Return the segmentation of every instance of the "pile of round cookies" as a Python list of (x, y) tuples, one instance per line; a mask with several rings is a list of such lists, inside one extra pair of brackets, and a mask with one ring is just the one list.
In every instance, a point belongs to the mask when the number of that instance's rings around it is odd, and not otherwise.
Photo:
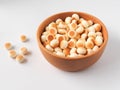
[(90, 54), (97, 51), (100, 47), (103, 44), (104, 40), (102, 33), (102, 28), (100, 24), (99, 23), (95, 23), (91, 20), (87, 20), (81, 17), (77, 14), (72, 14), (72, 15), (65, 18), (65, 20), (60, 19), (60, 18), (55, 21), (52, 22), (47, 26), (46, 27), (40, 38), (41, 38), (42, 43), (46, 49), (55, 54), (60, 56), (67, 57), (71, 57), (82, 56)]

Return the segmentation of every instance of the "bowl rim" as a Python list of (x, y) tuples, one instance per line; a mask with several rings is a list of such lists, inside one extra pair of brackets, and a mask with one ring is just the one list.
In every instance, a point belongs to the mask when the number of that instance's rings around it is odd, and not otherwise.
[[(103, 47), (104, 49), (104, 45), (105, 47), (108, 41), (108, 32), (106, 27), (102, 21), (98, 18), (92, 15), (85, 12), (77, 11), (67, 11), (65, 12), (60, 12), (52, 15), (43, 20), (38, 27), (37, 32), (37, 42), (39, 46), (40, 50), (42, 47), (43, 50), (49, 54), (54, 57), (59, 58), (62, 60), (62, 59), (67, 60), (79, 60), (77, 59), (81, 60), (85, 58), (87, 58), (93, 56), (99, 52)], [(104, 39), (104, 41), (102, 45), (100, 47), (98, 51), (97, 49), (97, 51), (90, 54), (85, 55), (81, 56), (73, 57), (65, 57), (57, 55), (53, 53), (52, 53), (45, 48), (42, 43), (40, 37), (42, 33), (40, 35), (40, 29), (43, 24), (49, 19), (55, 16), (63, 14), (67, 14), (65, 13), (75, 13), (84, 14), (88, 16), (92, 17), (101, 23), (102, 28), (104, 28), (106, 35), (105, 33), (106, 39)]]

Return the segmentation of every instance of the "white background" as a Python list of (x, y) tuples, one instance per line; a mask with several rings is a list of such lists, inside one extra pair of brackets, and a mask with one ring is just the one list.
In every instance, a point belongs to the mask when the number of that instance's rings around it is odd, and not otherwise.
[[(42, 0), (0, 0), (0, 90), (104, 90), (120, 90), (120, 58), (119, 60), (120, 54), (120, 4), (120, 0)], [(109, 39), (106, 50), (105, 51), (99, 61), (88, 69), (78, 72), (67, 72), (57, 69), (47, 62), (41, 53), (37, 45), (36, 34), (37, 29), (39, 25), (43, 20), (49, 16), (59, 12), (63, 12), (64, 11), (79, 11), (86, 12), (93, 15), (97, 17), (101, 20), (103, 21), (107, 28), (109, 33)], [(15, 50), (19, 51), (20, 46), (24, 46), (28, 47), (31, 52), (31, 54), (27, 56), (26, 55), (27, 62), (23, 64), (20, 64), (15, 61), (8, 56), (8, 52), (4, 47), (4, 43), (8, 41), (10, 41), (13, 45)], [(21, 43), (18, 37), (22, 34), (26, 34), (29, 39), (29, 41), (25, 43)]]

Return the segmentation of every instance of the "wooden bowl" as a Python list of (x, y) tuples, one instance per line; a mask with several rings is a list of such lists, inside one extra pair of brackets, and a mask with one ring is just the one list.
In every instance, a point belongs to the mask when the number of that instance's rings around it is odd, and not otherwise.
[[(44, 20), (39, 26), (37, 32), (37, 39), (38, 45), (40, 49), (47, 61), (56, 67), (65, 71), (77, 71), (87, 68), (92, 65), (97, 61), (98, 61), (104, 51), (105, 48), (108, 40), (108, 33), (104, 24), (97, 18), (89, 14), (82, 12), (61, 12), (63, 13), (59, 13), (51, 16)], [(54, 54), (49, 51), (43, 46), (40, 38), (42, 33), (47, 25), (53, 21), (54, 21), (59, 18), (63, 19), (63, 20), (68, 16), (73, 16), (71, 15), (75, 13), (77, 14), (81, 17), (87, 20), (91, 20), (95, 23), (99, 23), (102, 27), (102, 30), (104, 41), (102, 45), (99, 49), (99, 50), (91, 54), (80, 57), (64, 57), (58, 56)]]

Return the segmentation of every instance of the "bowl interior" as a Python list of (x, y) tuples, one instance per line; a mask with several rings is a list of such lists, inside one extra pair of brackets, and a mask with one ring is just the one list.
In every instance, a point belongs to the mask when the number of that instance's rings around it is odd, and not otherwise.
[[(37, 32), (37, 37), (38, 43), (40, 48), (43, 48), (41, 49), (53, 56), (59, 58), (69, 60), (67, 59), (71, 60), (69, 59), (74, 60), (78, 60), (78, 58), (85, 58), (93, 55), (100, 51), (100, 50), (104, 48), (104, 46), (106, 46), (108, 39), (108, 33), (105, 26), (102, 22), (102, 21), (95, 17), (95, 16), (82, 12), (61, 12), (63, 13), (59, 13), (51, 16), (44, 20), (40, 25)], [(56, 19), (61, 18), (63, 21), (66, 17), (71, 16), (73, 15), (71, 14), (75, 14), (75, 13), (79, 15), (81, 17), (87, 20), (91, 20), (95, 23), (99, 23), (102, 27), (102, 32), (104, 40), (103, 44), (101, 45), (103, 46), (100, 46), (99, 50), (91, 54), (85, 55), (86, 56), (75, 57), (70, 58), (72, 57), (64, 57), (58, 56), (48, 51), (42, 44), (40, 37), (42, 33), (45, 29), (46, 26), (53, 21), (58, 20)]]

